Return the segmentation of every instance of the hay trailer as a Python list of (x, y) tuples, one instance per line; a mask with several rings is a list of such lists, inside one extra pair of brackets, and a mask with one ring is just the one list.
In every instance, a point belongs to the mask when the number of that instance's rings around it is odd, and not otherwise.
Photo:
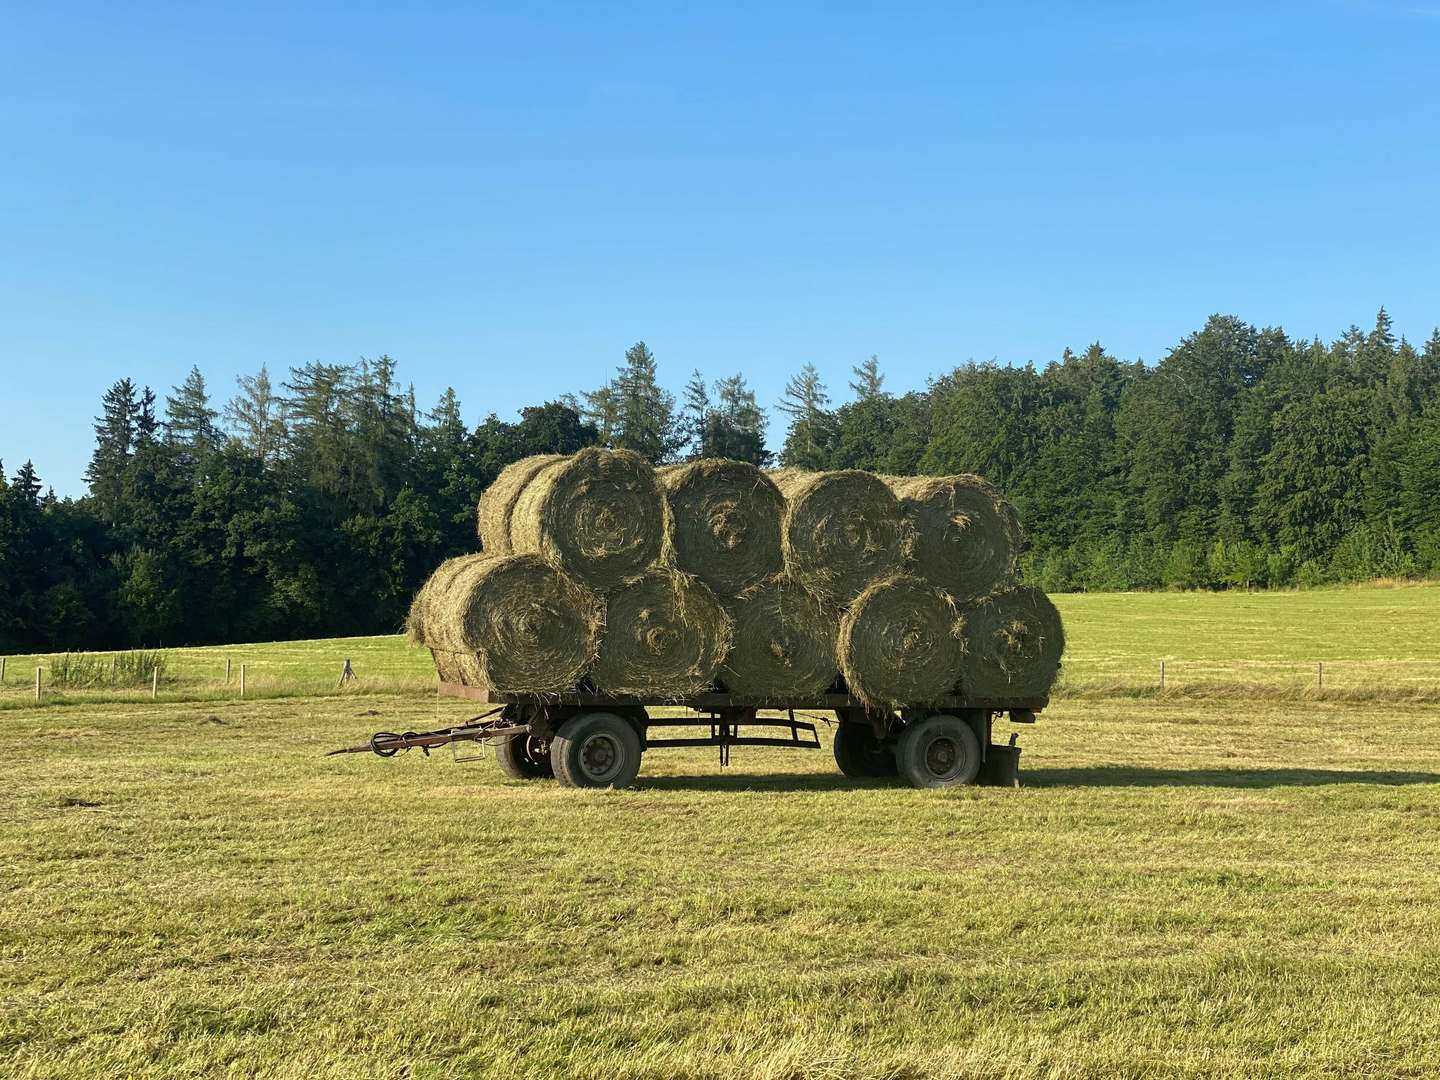
[[(578, 691), (539, 698), (495, 692), (488, 687), (441, 683), (441, 694), (491, 706), (490, 710), (458, 726), (425, 732), (378, 732), (364, 745), (337, 750), (330, 754), (372, 752), (385, 758), (417, 747), (427, 754), (432, 748), (469, 742), (492, 745), (503, 773), (515, 779), (555, 779), (572, 788), (628, 787), (637, 777), (645, 751), (669, 747), (716, 747), (723, 768), (733, 746), (772, 746), (819, 750), (822, 745), (812, 719), (797, 719), (797, 710), (833, 711), (837, 719), (833, 747), (839, 770), (849, 777), (876, 778), (899, 775), (918, 789), (977, 783), (1019, 787), (1016, 734), (1003, 744), (992, 742), (994, 720), (1006, 714), (1013, 723), (1031, 724), (1048, 699), (974, 700), (958, 696), (941, 700), (926, 708), (887, 713), (870, 710), (849, 694), (829, 693), (801, 700), (762, 700), (709, 691), (681, 701), (656, 702)], [(651, 716), (651, 708), (684, 708), (689, 716)]]

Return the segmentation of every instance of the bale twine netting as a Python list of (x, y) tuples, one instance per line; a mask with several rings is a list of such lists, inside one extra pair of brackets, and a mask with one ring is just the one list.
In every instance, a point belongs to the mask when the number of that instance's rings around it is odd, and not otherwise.
[(782, 550), (788, 574), (824, 602), (839, 609), (845, 607), (873, 582), (892, 576), (902, 570), (902, 520), (899, 502), (886, 484), (874, 474), (852, 470), (816, 473), (785, 469), (770, 474), (788, 501), (782, 525)]
[(668, 524), (665, 500), (653, 467), (641, 456), (630, 451), (592, 448), (542, 464), (531, 476), (511, 508), (508, 528), (509, 542), (514, 553), (535, 552), (598, 592), (608, 592), (638, 578), (659, 557)]
[(654, 700), (680, 699), (700, 692), (710, 685), (732, 642), (733, 622), (706, 584), (674, 570), (656, 569), (609, 595), (606, 611), (606, 628), (590, 678), (597, 690), (604, 693)]
[(540, 469), (553, 462), (562, 460), (563, 455), (544, 454), (526, 457), (507, 465), (492, 484), (482, 493), (477, 506), (477, 532), (485, 552), (494, 555), (508, 555), (514, 553), (510, 541), (510, 522), (514, 507), (524, 489)]
[(839, 618), (800, 585), (780, 575), (751, 588), (728, 605), (734, 620), (734, 644), (719, 673), (719, 681), (727, 691), (738, 696), (768, 699), (810, 697), (827, 692), (839, 675), (836, 650)]
[(780, 536), (786, 501), (772, 480), (752, 464), (732, 460), (706, 459), (658, 470), (670, 507), (671, 525), (669, 541), (675, 567), (706, 583), (723, 600), (734, 598), (746, 590), (779, 574), (783, 565)]
[(900, 575), (872, 585), (857, 598), (841, 621), (838, 651), (840, 666), (851, 694), (874, 708), (892, 708), (929, 703), (953, 693), (960, 681), (961, 661), (965, 650), (964, 621), (952, 600), (927, 582), (913, 575)]
[(1059, 612), (1041, 589), (1024, 586), (995, 595), (965, 611), (967, 650), (961, 668), (961, 687), (967, 698), (998, 698), (1047, 695), (1057, 677), (1064, 648), (1064, 630)]
[(968, 604), (1012, 583), (1021, 542), (1018, 518), (1012, 505), (988, 482), (971, 474), (941, 477), (886, 477), (887, 482), (899, 499), (906, 524), (905, 547), (909, 572), (916, 574), (951, 596), (958, 604)]
[(535, 554), (504, 557), (474, 556), (450, 563), (464, 563), (441, 582), (438, 572), (425, 589), (423, 624), (425, 643), (434, 650), (443, 679), (490, 687), (501, 693), (530, 694), (558, 693), (574, 686), (588, 669), (596, 656), (602, 621), (601, 600), (591, 591)]

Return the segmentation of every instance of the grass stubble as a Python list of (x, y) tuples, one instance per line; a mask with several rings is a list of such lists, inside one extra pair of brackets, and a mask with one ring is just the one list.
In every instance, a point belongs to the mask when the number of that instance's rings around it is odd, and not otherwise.
[(708, 751), (654, 752), (630, 792), (578, 792), (505, 780), (491, 762), (319, 756), (379, 729), (423, 728), (464, 718), (465, 707), (423, 693), (72, 704), (64, 709), (13, 706), (0, 717), (0, 1074), (10, 1077), (262, 1075), (284, 1077), (609, 1077), (1430, 1076), (1440, 1070), (1440, 711), (1428, 703), (1210, 697), (1062, 696), (1023, 737), (1025, 789), (928, 792), (841, 778), (828, 753), (742, 748), (723, 772)]

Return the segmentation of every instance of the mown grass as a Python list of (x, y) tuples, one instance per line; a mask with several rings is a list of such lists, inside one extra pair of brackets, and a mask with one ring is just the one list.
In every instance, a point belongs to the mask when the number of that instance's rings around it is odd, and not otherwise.
[(407, 1077), (799, 1077), (1426, 1076), (1440, 1073), (1440, 718), (1433, 706), (1062, 700), (1024, 732), (1026, 789), (929, 792), (842, 779), (827, 753), (740, 748), (724, 772), (708, 751), (654, 752), (635, 791), (594, 793), (506, 781), (492, 762), (320, 756), (380, 728), (404, 730), (462, 718), (462, 704), (379, 694), (367, 697), (28, 709), (0, 718), (7, 793), (0, 808), (0, 1076), (146, 1076)]

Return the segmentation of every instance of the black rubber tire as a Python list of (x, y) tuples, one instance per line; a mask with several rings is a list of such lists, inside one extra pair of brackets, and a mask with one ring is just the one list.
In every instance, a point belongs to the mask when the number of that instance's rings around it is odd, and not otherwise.
[(915, 788), (938, 788), (976, 783), (982, 763), (982, 753), (979, 739), (970, 723), (958, 716), (939, 713), (906, 724), (899, 738), (896, 755), (899, 772)]
[(590, 712), (573, 717), (561, 725), (551, 744), (551, 761), (556, 779), (565, 786), (581, 788), (625, 788), (635, 781), (641, 764), (642, 748), (640, 738), (633, 724), (624, 717), (608, 712)]
[(502, 771), (510, 778), (519, 780), (552, 779), (555, 775), (548, 751), (543, 751), (543, 744), (524, 732), (503, 738), (496, 746), (496, 757)]
[(833, 744), (833, 749), (836, 762), (843, 775), (854, 778), (874, 778), (895, 776), (898, 772), (894, 742), (877, 740), (869, 723), (842, 722), (836, 726)]

